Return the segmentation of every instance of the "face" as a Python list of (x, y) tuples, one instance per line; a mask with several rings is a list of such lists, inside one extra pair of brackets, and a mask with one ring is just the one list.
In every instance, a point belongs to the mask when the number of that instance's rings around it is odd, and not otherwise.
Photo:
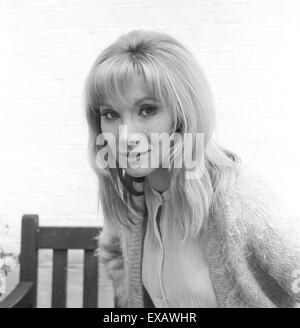
[[(125, 86), (124, 101), (120, 102), (113, 99), (106, 99), (100, 104), (101, 124), (102, 133), (111, 133), (116, 141), (116, 151), (119, 156), (120, 167), (123, 167), (127, 174), (134, 177), (140, 177), (148, 175), (158, 168), (151, 165), (151, 160), (152, 156), (159, 156), (156, 163), (160, 165), (168, 154), (162, 150), (161, 143), (153, 142), (153, 134), (158, 135), (162, 133), (166, 133), (170, 135), (172, 133), (173, 119), (172, 115), (154, 96), (141, 77), (137, 76)], [(126, 166), (122, 165), (125, 160)]]

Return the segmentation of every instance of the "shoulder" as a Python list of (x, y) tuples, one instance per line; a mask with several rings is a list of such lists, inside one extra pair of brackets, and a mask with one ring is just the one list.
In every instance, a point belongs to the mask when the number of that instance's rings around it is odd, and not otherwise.
[(263, 235), (266, 239), (271, 234), (276, 236), (280, 239), (289, 239), (297, 244), (300, 236), (300, 221), (292, 214), (272, 188), (265, 178), (260, 175), (251, 167), (246, 164), (241, 163), (237, 165), (225, 187), (221, 191), (219, 197), (220, 204), (224, 207), (226, 219), (229, 225), (231, 223), (241, 226), (243, 231), (248, 239), (261, 237)]

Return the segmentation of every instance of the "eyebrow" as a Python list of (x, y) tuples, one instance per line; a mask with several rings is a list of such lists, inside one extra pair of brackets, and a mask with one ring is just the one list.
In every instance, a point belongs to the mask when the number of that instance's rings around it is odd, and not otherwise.
[[(150, 96), (147, 96), (143, 97), (139, 99), (138, 99), (133, 103), (136, 105), (142, 102), (143, 101), (148, 100), (152, 100), (156, 101), (158, 100), (154, 97)], [(99, 103), (100, 106), (106, 105), (107, 106), (111, 106), (111, 104), (101, 101)]]

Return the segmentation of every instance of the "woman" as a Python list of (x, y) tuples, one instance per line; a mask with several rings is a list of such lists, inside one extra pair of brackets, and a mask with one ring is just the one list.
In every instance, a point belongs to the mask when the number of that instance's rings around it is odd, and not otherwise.
[(99, 239), (99, 256), (114, 284), (116, 296), (116, 306), (123, 307), (295, 307), (300, 300), (299, 281), (300, 256), (299, 235), (291, 218), (264, 182), (249, 169), (236, 154), (223, 148), (214, 140), (215, 110), (209, 86), (199, 65), (189, 50), (181, 43), (168, 34), (144, 30), (135, 30), (121, 36), (101, 53), (92, 67), (85, 84), (86, 116), (89, 128), (89, 155), (90, 163), (98, 178), (99, 186), (99, 196), (104, 216), (104, 227)]

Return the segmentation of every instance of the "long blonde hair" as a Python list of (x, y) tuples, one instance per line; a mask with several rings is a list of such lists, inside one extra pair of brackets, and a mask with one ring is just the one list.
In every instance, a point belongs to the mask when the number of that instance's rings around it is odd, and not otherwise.
[[(130, 228), (133, 223), (126, 214), (128, 209), (139, 216), (139, 208), (133, 205), (132, 189), (128, 187), (134, 180), (128, 176), (124, 179), (118, 168), (101, 169), (96, 164), (97, 147), (96, 142), (97, 136), (102, 133), (99, 106), (99, 101), (107, 97), (111, 99), (122, 96), (126, 81), (138, 74), (142, 76), (147, 84), (152, 87), (155, 95), (172, 114), (174, 119), (176, 131), (183, 135), (185, 133), (202, 133), (204, 137), (204, 160), (201, 175), (196, 179), (186, 179), (186, 172), (184, 168), (172, 170), (170, 190), (173, 202), (177, 207), (175, 212), (174, 219), (184, 239), (194, 237), (200, 232), (202, 224), (208, 216), (213, 206), (219, 189), (226, 184), (230, 176), (230, 172), (241, 159), (236, 154), (220, 146), (212, 137), (216, 122), (215, 107), (209, 85), (199, 64), (191, 52), (180, 42), (168, 34), (149, 30), (133, 30), (121, 36), (113, 43), (101, 52), (95, 61), (85, 81), (85, 113), (89, 129), (88, 151), (90, 164), (98, 178), (99, 188), (98, 199), (101, 203), (104, 216), (115, 226)], [(191, 145), (191, 152), (196, 146), (194, 139)]]

